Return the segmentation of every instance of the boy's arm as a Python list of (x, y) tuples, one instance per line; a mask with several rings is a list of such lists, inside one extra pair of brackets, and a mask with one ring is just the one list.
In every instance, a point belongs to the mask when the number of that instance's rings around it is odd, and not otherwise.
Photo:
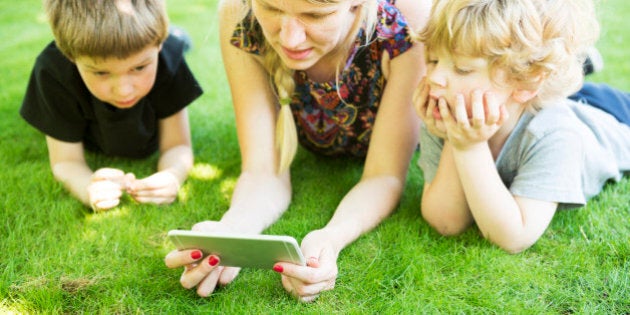
[(431, 182), (425, 182), (421, 202), (421, 210), (423, 218), (434, 228), (443, 235), (455, 235), (461, 233), (473, 223), (473, 218), (468, 205), (455, 165), (452, 148), (448, 142), (445, 142), (442, 151), (435, 176)]
[(46, 135), (47, 146), (49, 153), (49, 158), (52, 171), (55, 178), (59, 181), (78, 199), (84, 204), (90, 206), (95, 210), (102, 210), (114, 207), (119, 204), (119, 199), (126, 182), (126, 177), (123, 171), (114, 169), (105, 168), (98, 170), (95, 174), (88, 166), (84, 157), (84, 151), (82, 142), (72, 143), (64, 142)]
[(185, 108), (175, 114), (160, 121), (160, 149), (161, 155), (158, 164), (158, 172), (166, 171), (172, 173), (177, 179), (180, 186), (186, 179), (189, 172), (193, 165), (193, 154), (188, 115)]
[(554, 216), (558, 203), (541, 201), (513, 196), (500, 178), (492, 155), (487, 143), (481, 143), (463, 150), (452, 148), (454, 164), (462, 186), (468, 205), (476, 223), (486, 238), (510, 253), (516, 253), (526, 249), (533, 245), (544, 232)]

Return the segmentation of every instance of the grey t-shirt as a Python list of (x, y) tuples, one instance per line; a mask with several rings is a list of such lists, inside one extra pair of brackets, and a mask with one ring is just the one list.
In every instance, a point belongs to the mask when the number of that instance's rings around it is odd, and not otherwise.
[[(630, 126), (618, 122), (613, 116), (588, 105), (567, 100), (563, 103), (549, 106), (536, 113), (524, 112), (505, 144), (495, 162), (500, 176), (503, 182), (513, 195), (533, 199), (560, 203), (559, 208), (582, 206), (586, 201), (599, 193), (608, 180), (619, 181), (625, 172), (630, 171)], [(435, 176), (443, 145), (443, 141), (429, 133), (423, 125), (420, 138), (421, 154), (417, 164), (423, 169), (425, 182), (430, 183)]]

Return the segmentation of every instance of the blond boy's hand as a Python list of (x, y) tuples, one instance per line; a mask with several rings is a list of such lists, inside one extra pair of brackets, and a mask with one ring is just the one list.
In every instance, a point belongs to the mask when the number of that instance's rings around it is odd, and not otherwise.
[(507, 119), (509, 115), (505, 106), (497, 101), (492, 93), (476, 90), (471, 93), (471, 105), (467, 106), (464, 95), (458, 94), (456, 98), (456, 102), (453, 113), (444, 99), (440, 99), (438, 103), (439, 111), (447, 131), (447, 138), (453, 147), (460, 150), (464, 150), (477, 144), (487, 142), (499, 129)]
[(437, 124), (435, 116), (438, 112), (436, 99), (429, 97), (429, 85), (425, 83), (426, 81), (426, 76), (421, 82), (415, 91), (413, 97), (414, 108), (415, 108), (418, 115), (425, 125), (428, 131), (432, 134), (443, 139), (446, 139), (446, 130), (443, 125)]

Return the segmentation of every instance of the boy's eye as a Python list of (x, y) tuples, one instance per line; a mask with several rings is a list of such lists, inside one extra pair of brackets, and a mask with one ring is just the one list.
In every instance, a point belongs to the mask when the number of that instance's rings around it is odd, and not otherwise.
[(96, 71), (92, 73), (96, 76), (105, 76), (109, 73), (108, 72), (102, 71)]
[(464, 75), (469, 74), (473, 72), (473, 70), (460, 68), (461, 67), (455, 67), (455, 71), (457, 74)]
[(144, 70), (146, 67), (146, 65), (141, 65), (143, 66), (139, 66), (135, 68), (134, 67), (134, 71), (138, 72)]

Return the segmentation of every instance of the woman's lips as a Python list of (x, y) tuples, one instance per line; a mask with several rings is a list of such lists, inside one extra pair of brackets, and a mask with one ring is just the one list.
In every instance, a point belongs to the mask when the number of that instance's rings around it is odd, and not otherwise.
[(312, 50), (312, 48), (299, 50), (294, 50), (283, 47), (283, 51), (288, 58), (295, 60), (302, 60), (308, 57), (308, 56)]

